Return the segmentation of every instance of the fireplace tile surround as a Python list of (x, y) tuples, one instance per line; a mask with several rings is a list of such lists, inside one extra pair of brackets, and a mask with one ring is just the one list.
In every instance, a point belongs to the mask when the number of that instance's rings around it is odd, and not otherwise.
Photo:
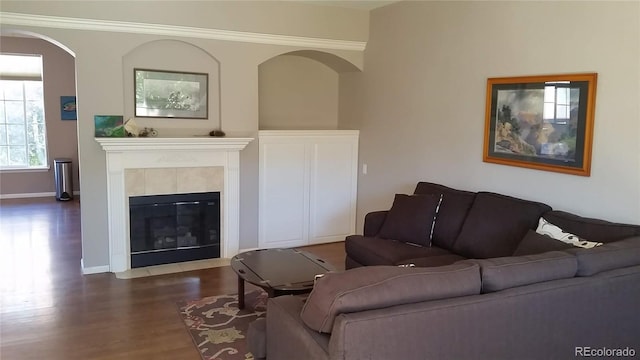
[[(254, 138), (229, 138), (186, 137), (182, 138), (95, 138), (106, 153), (109, 236), (109, 268), (112, 273), (131, 273), (130, 258), (128, 204), (128, 196), (171, 194), (210, 191), (219, 191), (221, 195), (221, 262), (237, 254), (239, 249), (239, 153)], [(177, 268), (185, 266), (173, 265)]]
[(174, 194), (194, 192), (208, 192), (217, 191), (223, 193), (224, 181), (224, 167), (220, 166), (213, 167), (154, 168), (142, 169), (125, 169), (125, 189), (127, 197), (134, 196), (153, 195)]

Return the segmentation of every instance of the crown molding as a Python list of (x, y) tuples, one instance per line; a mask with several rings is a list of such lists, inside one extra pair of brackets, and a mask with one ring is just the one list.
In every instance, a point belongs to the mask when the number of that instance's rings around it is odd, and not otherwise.
[(182, 26), (158, 24), (77, 18), (5, 12), (0, 12), (0, 24), (78, 30), (130, 33), (198, 38), (275, 45), (306, 47), (339, 50), (365, 51), (366, 43), (362, 41), (340, 40), (259, 33), (214, 29)]

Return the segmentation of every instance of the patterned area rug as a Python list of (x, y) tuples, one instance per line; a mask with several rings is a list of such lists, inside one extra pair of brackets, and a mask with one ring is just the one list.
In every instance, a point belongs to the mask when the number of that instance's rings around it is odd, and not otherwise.
[(265, 316), (266, 310), (267, 294), (263, 291), (257, 290), (245, 294), (245, 309), (239, 311), (237, 295), (224, 295), (208, 297), (198, 300), (177, 302), (179, 312), (194, 342), (201, 354), (203, 360), (251, 360), (255, 358), (247, 349), (246, 335), (249, 324), (257, 318)]

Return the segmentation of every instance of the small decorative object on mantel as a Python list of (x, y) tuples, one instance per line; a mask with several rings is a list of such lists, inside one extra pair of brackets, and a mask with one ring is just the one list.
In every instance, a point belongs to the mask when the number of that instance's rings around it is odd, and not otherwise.
[(129, 118), (124, 124), (124, 128), (126, 132), (128, 137), (135, 137), (139, 136), (140, 130), (137, 124), (133, 118)]
[(141, 137), (157, 137), (158, 133), (156, 129), (150, 128), (145, 127), (144, 129), (139, 132), (138, 136)]
[(221, 130), (217, 130), (218, 129), (214, 130), (213, 129), (210, 133), (209, 131), (209, 136), (214, 137), (224, 137), (226, 134)]

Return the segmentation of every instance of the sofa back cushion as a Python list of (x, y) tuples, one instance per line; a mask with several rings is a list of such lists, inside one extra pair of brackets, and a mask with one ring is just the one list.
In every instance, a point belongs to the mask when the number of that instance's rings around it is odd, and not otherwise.
[(575, 256), (561, 251), (550, 251), (542, 254), (485, 259), (471, 260), (464, 260), (463, 263), (470, 262), (476, 263), (480, 265), (483, 293), (499, 291), (504, 289), (536, 283), (575, 277), (577, 270), (577, 260)]
[(478, 192), (452, 250), (468, 258), (488, 258), (510, 256), (515, 250), (529, 229), (535, 229), (542, 214), (551, 210), (549, 206), (545, 204), (488, 192)]
[(597, 247), (587, 249), (581, 248), (576, 248), (565, 251), (576, 256), (578, 263), (577, 276), (590, 276), (604, 271), (631, 266), (640, 265), (640, 235), (622, 240), (605, 244)]
[(552, 251), (566, 250), (567, 249), (574, 248), (575, 246), (538, 233), (532, 230), (528, 230), (525, 236), (521, 241), (513, 254), (515, 256), (532, 255)]
[(349, 313), (432, 300), (479, 294), (481, 286), (479, 268), (477, 264), (468, 263), (431, 268), (417, 268), (386, 266), (372, 266), (351, 269), (343, 272), (328, 273), (318, 279), (301, 312), (301, 317), (305, 324), (314, 330), (330, 334), (336, 316), (343, 313)]
[(633, 225), (609, 222), (604, 220), (583, 217), (566, 212), (554, 210), (544, 214), (544, 218), (549, 222), (561, 228), (565, 231), (576, 235), (589, 241), (606, 243), (615, 241), (634, 236), (640, 236), (640, 225)]
[(442, 185), (426, 182), (419, 182), (416, 187), (414, 193), (417, 194), (432, 194), (436, 195), (441, 194), (443, 195), (438, 214), (434, 227), (432, 238), (432, 243), (447, 250), (451, 250), (456, 239), (459, 234), (468, 212), (475, 198), (475, 193), (451, 188)]
[(377, 235), (380, 238), (396, 240), (403, 242), (426, 246), (430, 246), (431, 242), (431, 235), (441, 199), (441, 195), (412, 195), (396, 194), (391, 208), (387, 214), (380, 230)]

